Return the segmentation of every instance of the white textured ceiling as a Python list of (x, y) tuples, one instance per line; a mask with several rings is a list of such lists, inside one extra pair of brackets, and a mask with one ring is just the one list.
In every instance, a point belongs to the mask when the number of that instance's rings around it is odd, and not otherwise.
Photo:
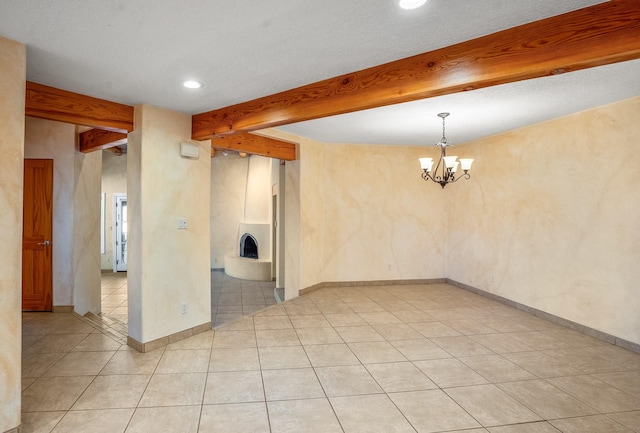
[[(528, 22), (603, 2), (599, 0), (430, 0), (425, 7), (413, 12), (399, 10), (393, 0), (191, 0), (187, 1), (165, 0), (0, 0), (0, 35), (27, 44), (27, 77), (31, 81), (127, 104), (147, 103), (189, 113), (208, 111), (442, 47)], [(440, 127), (436, 112), (451, 111), (447, 124), (449, 139), (460, 142), (640, 94), (640, 63), (635, 61), (540, 79), (286, 126), (281, 129), (324, 141), (370, 143), (426, 144), (438, 139)], [(180, 87), (181, 80), (190, 78), (206, 83), (198, 92)]]
[(460, 143), (522, 127), (640, 95), (640, 59), (566, 74), (536, 79), (422, 100), (279, 127), (281, 130), (325, 142), (346, 143), (419, 145), (436, 144), (442, 135), (442, 119), (436, 116), (441, 112), (450, 112), (450, 116), (446, 118), (446, 135), (450, 144)]

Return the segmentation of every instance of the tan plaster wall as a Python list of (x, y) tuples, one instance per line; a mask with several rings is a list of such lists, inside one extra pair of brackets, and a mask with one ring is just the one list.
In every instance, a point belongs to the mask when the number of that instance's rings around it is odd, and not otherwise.
[[(435, 146), (423, 147), (322, 144), (324, 150), (322, 172), (316, 174), (324, 183), (323, 200), (311, 200), (323, 202), (324, 212), (323, 255), (321, 280), (326, 281), (396, 280), (441, 278), (445, 273), (446, 221), (447, 191), (432, 183), (427, 184), (421, 179), (418, 158), (435, 154)], [(321, 211), (310, 206), (304, 215)]]
[(300, 151), (300, 193), (299, 198), (300, 226), (299, 245), (300, 251), (300, 264), (299, 289), (307, 287), (323, 282), (326, 274), (325, 261), (325, 231), (329, 229), (326, 224), (325, 203), (328, 199), (325, 189), (325, 178), (326, 173), (325, 166), (326, 161), (324, 153), (326, 145), (310, 140), (302, 140), (299, 147)]
[(102, 152), (102, 193), (106, 193), (105, 210), (105, 254), (101, 254), (101, 269), (113, 271), (113, 258), (114, 215), (114, 194), (119, 193), (127, 194), (127, 154), (118, 156), (110, 152)]
[(447, 251), (448, 277), (518, 302), (636, 343), (640, 343), (640, 231), (637, 226), (640, 219), (640, 147), (640, 97), (628, 100), (473, 142), (460, 147), (475, 157), (471, 181), (446, 188), (449, 198), (449, 246)]
[[(272, 175), (271, 171), (273, 159), (256, 155), (252, 155), (248, 157), (249, 170), (247, 177), (247, 182), (244, 217), (242, 221), (247, 223), (270, 224), (271, 220), (272, 186)], [(267, 245), (268, 254), (264, 254), (265, 258), (270, 256), (270, 250)], [(260, 254), (261, 258), (264, 255)]]
[[(128, 210), (131, 223), (128, 271), (129, 305), (129, 335), (141, 343), (152, 341), (211, 321), (210, 284), (210, 178), (211, 163), (209, 142), (200, 142), (200, 158), (196, 160), (180, 157), (180, 142), (189, 141), (191, 130), (191, 116), (147, 105), (135, 107), (135, 133), (130, 134), (128, 149)], [(188, 230), (178, 230), (177, 224), (180, 217), (188, 218)], [(181, 314), (181, 305), (185, 301), (188, 305), (188, 314)]]
[(22, 44), (0, 37), (0, 132), (0, 151), (3, 155), (0, 159), (0, 237), (4, 258), (0, 261), (0, 339), (1, 343), (0, 358), (0, 431), (8, 431), (20, 425), (21, 397), (21, 298), (23, 177), (25, 82), (26, 78), (26, 47)]

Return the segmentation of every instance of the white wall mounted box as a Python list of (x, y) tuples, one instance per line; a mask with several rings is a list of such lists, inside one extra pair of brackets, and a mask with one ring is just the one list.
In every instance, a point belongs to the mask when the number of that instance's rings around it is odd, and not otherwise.
[(182, 142), (180, 146), (180, 155), (183, 157), (192, 158), (197, 159), (199, 156), (199, 146), (190, 143)]

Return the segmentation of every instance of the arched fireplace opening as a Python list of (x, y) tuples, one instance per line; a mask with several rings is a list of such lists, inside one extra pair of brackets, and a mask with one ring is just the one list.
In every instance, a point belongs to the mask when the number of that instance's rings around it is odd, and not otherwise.
[(240, 257), (250, 258), (254, 259), (258, 259), (258, 248), (257, 241), (250, 233), (245, 233), (240, 240)]

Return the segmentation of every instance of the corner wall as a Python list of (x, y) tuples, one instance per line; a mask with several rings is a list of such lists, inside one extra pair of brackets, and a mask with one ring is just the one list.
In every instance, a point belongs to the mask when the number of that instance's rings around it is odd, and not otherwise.
[(449, 190), (449, 246), (447, 252), (448, 278), (495, 294), (635, 343), (640, 343), (640, 282), (640, 231), (637, 226), (640, 219), (640, 154), (638, 150), (640, 97), (627, 100), (469, 143), (464, 150), (475, 157), (471, 180), (462, 186), (458, 184)]
[(0, 132), (0, 147), (2, 154), (0, 161), (0, 238), (4, 258), (0, 262), (0, 339), (2, 346), (0, 353), (0, 432), (9, 431), (19, 426), (21, 421), (21, 332), (22, 228), (24, 152), (26, 57), (26, 45), (0, 37)]
[(421, 178), (418, 157), (435, 155), (435, 147), (326, 144), (296, 136), (299, 146), (299, 160), (286, 163), (286, 253), (285, 296), (287, 300), (297, 296), (299, 290), (324, 282), (426, 279), (443, 278), (445, 274), (446, 238), (446, 192), (434, 184), (426, 184)]

